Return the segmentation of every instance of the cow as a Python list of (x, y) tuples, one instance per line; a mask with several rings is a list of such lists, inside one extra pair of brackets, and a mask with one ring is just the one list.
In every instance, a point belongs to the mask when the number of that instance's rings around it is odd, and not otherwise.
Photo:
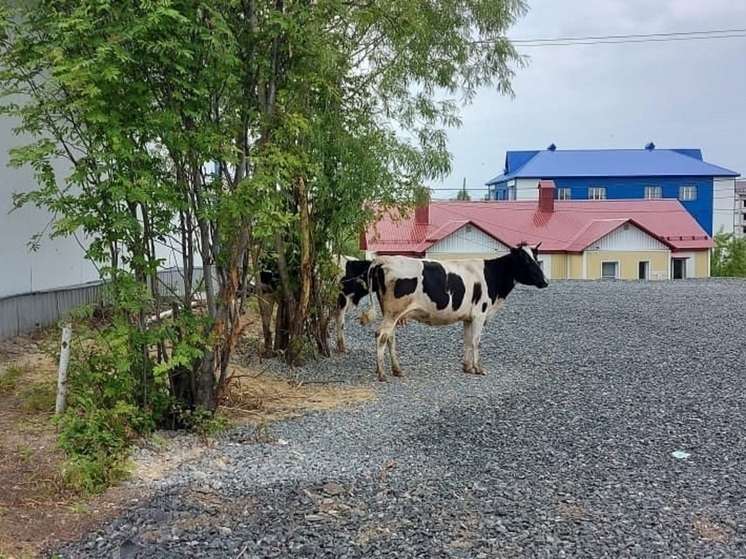
[(357, 307), (362, 299), (369, 294), (368, 274), (371, 261), (363, 259), (354, 259), (350, 257), (341, 256), (338, 262), (340, 269), (343, 273), (339, 281), (340, 291), (338, 295), (337, 306), (335, 313), (335, 325), (337, 346), (338, 352), (346, 353), (346, 343), (344, 333), (345, 317), (347, 312)]
[[(334, 314), (336, 330), (336, 337), (338, 352), (346, 353), (346, 342), (344, 334), (345, 317), (347, 312), (357, 307), (362, 299), (369, 294), (368, 285), (368, 275), (370, 260), (358, 259), (346, 256), (340, 256), (338, 260), (339, 272), (339, 289)], [(276, 300), (276, 293), (280, 285), (280, 279), (277, 271), (268, 267), (260, 271), (258, 295), (264, 340), (263, 354), (270, 355), (272, 350), (271, 318)]]
[[(537, 260), (539, 244), (535, 246), (521, 243), (505, 255), (492, 259), (473, 259), (441, 261), (394, 256), (375, 257), (370, 264), (368, 285), (372, 285), (384, 317), (376, 331), (376, 371), (379, 381), (387, 381), (383, 365), (385, 351), (387, 346), (390, 354), (392, 374), (398, 378), (404, 373), (396, 355), (395, 327), (402, 319), (411, 318), (427, 325), (446, 325), (463, 321), (464, 354), (463, 369), (465, 373), (482, 374), (486, 373), (479, 359), (479, 346), (483, 327), (496, 313), (517, 284), (546, 288), (548, 282)], [(375, 318), (375, 307), (371, 304), (370, 308), (360, 316), (360, 322), (365, 325)]]

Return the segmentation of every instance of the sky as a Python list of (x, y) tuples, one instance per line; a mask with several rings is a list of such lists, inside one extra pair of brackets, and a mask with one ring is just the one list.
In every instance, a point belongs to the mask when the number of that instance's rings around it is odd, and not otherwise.
[(473, 200), (487, 192), (483, 183), (502, 172), (506, 150), (542, 150), (554, 142), (558, 149), (597, 149), (642, 148), (651, 141), (659, 148), (700, 148), (706, 161), (746, 175), (746, 3), (742, 0), (558, 0), (528, 0), (529, 10), (507, 33), (511, 40), (729, 30), (743, 30), (737, 38), (559, 46), (550, 44), (536, 47), (515, 43), (519, 53), (529, 56), (527, 67), (517, 69), (512, 84), (515, 95), (513, 99), (491, 90), (481, 89), (472, 104), (462, 109), (462, 127), (449, 130), (449, 149), (453, 157), (451, 175), (442, 181), (429, 182), (436, 198), (452, 198), (465, 180)]

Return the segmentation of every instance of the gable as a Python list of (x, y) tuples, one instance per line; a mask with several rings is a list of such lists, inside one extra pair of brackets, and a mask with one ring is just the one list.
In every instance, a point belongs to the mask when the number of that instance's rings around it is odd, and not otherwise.
[(625, 223), (599, 239), (587, 247), (587, 250), (618, 251), (664, 250), (665, 251), (670, 250), (667, 246), (646, 232), (637, 227), (631, 223)]
[(428, 250), (428, 254), (447, 253), (474, 253), (505, 252), (510, 251), (508, 247), (496, 239), (488, 235), (476, 226), (467, 223), (452, 233), (432, 245)]

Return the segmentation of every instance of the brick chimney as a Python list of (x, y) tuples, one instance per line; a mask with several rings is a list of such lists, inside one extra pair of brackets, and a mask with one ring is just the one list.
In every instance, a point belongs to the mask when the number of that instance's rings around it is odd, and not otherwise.
[(416, 224), (426, 225), (430, 223), (429, 202), (430, 202), (430, 193), (429, 188), (426, 192), (425, 199), (422, 205), (416, 207), (414, 211), (414, 216)]
[(540, 180), (538, 185), (539, 193), (538, 207), (540, 211), (549, 212), (554, 212), (555, 185), (553, 180)]

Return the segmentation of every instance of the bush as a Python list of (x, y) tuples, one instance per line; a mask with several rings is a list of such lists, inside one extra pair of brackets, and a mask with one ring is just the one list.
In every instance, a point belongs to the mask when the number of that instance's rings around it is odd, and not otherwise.
[(726, 234), (721, 231), (715, 235), (714, 239), (717, 245), (713, 252), (711, 264), (711, 276), (716, 277), (746, 277), (746, 238), (738, 238), (731, 234)]

